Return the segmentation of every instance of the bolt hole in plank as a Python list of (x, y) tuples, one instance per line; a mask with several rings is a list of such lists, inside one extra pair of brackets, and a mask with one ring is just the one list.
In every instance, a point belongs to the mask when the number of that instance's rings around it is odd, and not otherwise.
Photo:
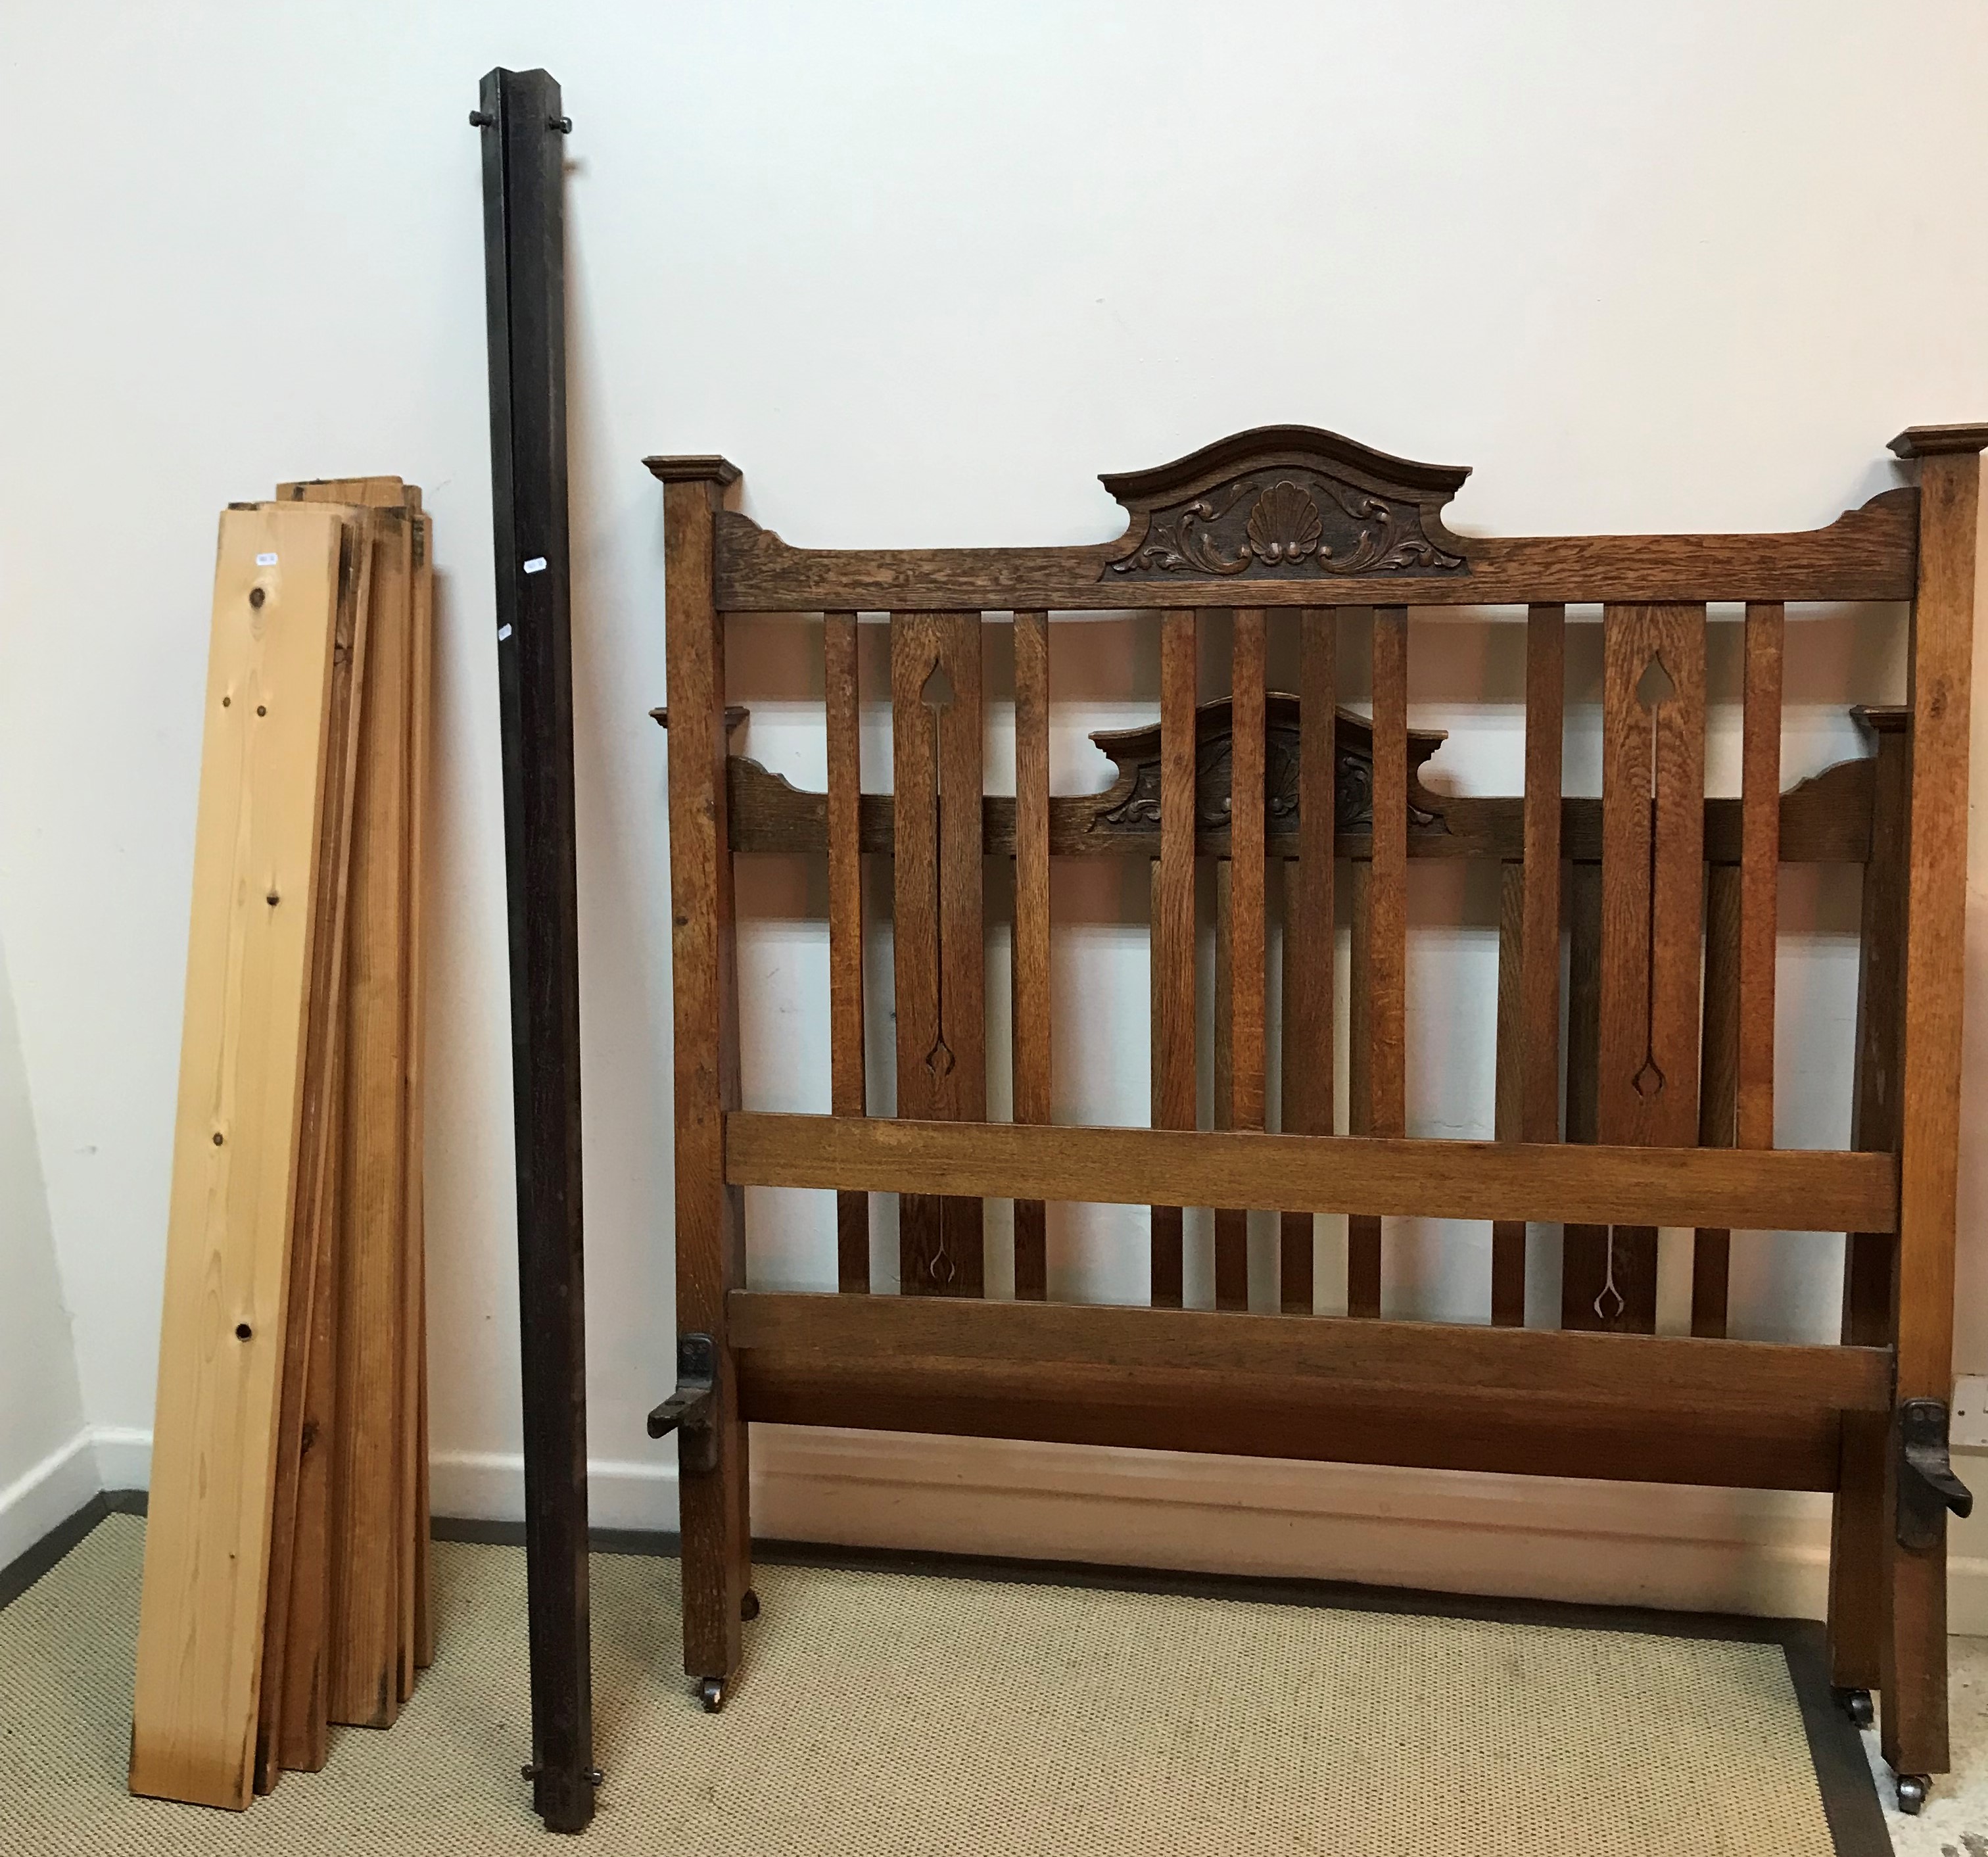
[[(830, 880), (834, 1115), (775, 1117), (710, 1101), (724, 1143), (679, 1139), (679, 1185), (717, 1202), (741, 1186), (899, 1195), (901, 1296), (874, 1296), (839, 1212), (840, 1297), (756, 1294), (711, 1220), (681, 1233), (679, 1267), (725, 1292), (700, 1304), (738, 1361), (742, 1418), (1537, 1473), (1829, 1490), (1838, 1504), (1831, 1607), (1835, 1668), (1887, 1687), (1888, 1750), (1907, 1774), (1945, 1762), (1937, 1547), (1900, 1547), (1881, 1513), (1894, 1390), (1942, 1398), (1952, 1298), (1954, 1064), (1965, 807), (1966, 685), (1982, 428), (1917, 428), (1897, 441), (1911, 478), (1822, 527), (1797, 533), (1459, 539), (1444, 516), (1468, 475), (1301, 427), (1245, 432), (1158, 468), (1106, 477), (1127, 518), (1117, 539), (1050, 548), (804, 550), (708, 499), (671, 538), (673, 572), (695, 575), (698, 628), (735, 614), (827, 614), (828, 793), (806, 793), (742, 756), (719, 757), (674, 798), (723, 817), (726, 850), (826, 855)], [(1049, 868), (1055, 857), (1128, 860), (1150, 901), (1150, 1127), (1080, 1128), (1050, 1117), (1050, 942)], [(1774, 1148), (1775, 885), (1787, 864), (1867, 868), (1854, 1150)], [(1408, 876), (1429, 857), (1496, 867), (1496, 1060), (1476, 1140), (1409, 1135), (1409, 1060)], [(1788, 601), (1915, 611), (1911, 714), (1868, 724), (1878, 749), (1782, 786), (1782, 665)], [(1438, 707), (1446, 664), (1411, 664), (1411, 611), (1498, 607), (1524, 631), (1524, 778), (1519, 793), (1457, 793), (1422, 776), (1442, 736), (1408, 725), (1410, 693)], [(1046, 669), (1070, 614), (1135, 614), (1158, 671), (1145, 720), (1095, 737), (1117, 773), (1104, 790), (1051, 790)], [(1821, 1226), (1852, 1233), (1841, 1344), (1728, 1339), (1728, 1233)], [(1148, 1206), (1148, 1309), (1047, 1303), (1042, 1202)], [(1483, 1220), (1491, 1263), (1465, 1325), (1381, 1318), (1385, 1218)], [(863, 1037), (859, 859), (891, 861), (898, 1080), (894, 1115), (867, 1116), (856, 1067)], [(982, 871), (986, 857), (1014, 859), (1013, 1121), (988, 1121)], [(1745, 611), (1741, 793), (1707, 797), (1708, 620)], [(862, 794), (854, 749), (854, 631), (861, 613), (888, 614), (893, 792)], [(1014, 616), (1015, 797), (985, 793), (981, 631), (986, 614)], [(1600, 634), (1600, 793), (1567, 793), (1572, 717), (1569, 607), (1581, 653)], [(1657, 1334), (1658, 1228), (1686, 1231), (1691, 1334)], [(986, 1301), (982, 1201), (1016, 1203), (1016, 1304)], [(749, 1552), (743, 1498), (686, 1549), (686, 1579), (702, 1589)], [(1213, 1212), (1212, 1307), (1187, 1311), (1186, 1208)], [(1274, 1287), (1251, 1299), (1249, 1212), (1276, 1216)], [(1316, 1272), (1320, 1215), (1347, 1219), (1344, 1297)], [(1560, 1307), (1528, 1307), (1528, 1268), (1560, 1229)], [(679, 1080), (735, 1074), (735, 1028), (722, 1023)], [(708, 872), (676, 861), (678, 918), (711, 912)], [(1202, 648), (1226, 637), (1230, 695), (1201, 699)], [(735, 475), (723, 460), (654, 461), (664, 480)], [(1337, 915), (1351, 931), (1344, 996), (1332, 970)], [(698, 724), (722, 739), (722, 688), (711, 685)], [(1213, 942), (1212, 998), (1200, 997), (1196, 949)], [(1371, 715), (1343, 708), (1371, 667)], [(1882, 752), (1915, 732), (1941, 755)], [(1197, 1011), (1216, 1033), (1198, 1062)]]

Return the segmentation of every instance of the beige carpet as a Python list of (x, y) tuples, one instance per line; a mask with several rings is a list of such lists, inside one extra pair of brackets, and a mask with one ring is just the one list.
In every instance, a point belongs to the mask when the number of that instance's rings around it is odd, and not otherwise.
[[(938, 1853), (1112, 1857), (1206, 1853), (1470, 1854), (1828, 1857), (1831, 1843), (1784, 1659), (1775, 1647), (892, 1575), (764, 1568), (744, 1676), (722, 1715), (705, 1716), (678, 1675), (676, 1564), (668, 1560), (600, 1555), (593, 1564), (597, 1757), (608, 1775), (583, 1849), (656, 1857), (800, 1857)], [(286, 1775), (277, 1792), (239, 1816), (128, 1798), (123, 1784), (144, 1523), (113, 1515), (0, 1617), (0, 1852), (83, 1856), (266, 1852), (349, 1857), (548, 1849), (517, 1771), (528, 1752), (522, 1551), (445, 1543), (436, 1548), (438, 1660), (391, 1731), (339, 1730), (323, 1773)]]

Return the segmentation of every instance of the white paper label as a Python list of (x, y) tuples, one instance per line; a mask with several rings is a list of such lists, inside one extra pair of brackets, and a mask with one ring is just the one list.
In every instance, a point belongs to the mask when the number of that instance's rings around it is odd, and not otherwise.
[(512, 628), (510, 624), (506, 624), (500, 627), (497, 634), (497, 640), (501, 642), (509, 638), (512, 634)]
[(526, 560), (523, 564), (523, 572), (527, 574), (533, 574), (545, 570), (548, 565), (546, 557), (537, 556)]
[(259, 567), (272, 567), (277, 564), (279, 557), (276, 553), (261, 553), (255, 556), (255, 565)]

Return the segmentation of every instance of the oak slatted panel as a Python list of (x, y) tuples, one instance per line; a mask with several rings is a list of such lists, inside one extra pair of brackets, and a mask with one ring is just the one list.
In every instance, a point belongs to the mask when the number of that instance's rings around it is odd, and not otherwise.
[[(1048, 614), (1017, 612), (1014, 617), (1016, 696), (1016, 838), (1013, 966), (1013, 1116), (1018, 1122), (1046, 1123), (1050, 1120), (1050, 860), (1049, 847)], [(1047, 1295), (1045, 1202), (1025, 1199), (1013, 1204), (1015, 1294), (1021, 1300), (1042, 1301)]]
[[(823, 615), (830, 969), (831, 1107), (836, 1115), (859, 1116), (866, 1112), (860, 841), (860, 695), (857, 659), (857, 617), (854, 612)], [(844, 1191), (837, 1195), (838, 1288), (846, 1293), (867, 1293), (871, 1284), (867, 1196)]]
[[(1712, 864), (1707, 868), (1699, 1143), (1706, 1148), (1729, 1148), (1734, 1145), (1737, 1091), (1740, 999), (1740, 870), (1736, 864)], [(1715, 1339), (1726, 1334), (1731, 1234), (1727, 1228), (1699, 1227), (1695, 1232), (1692, 1288), (1692, 1333)]]
[[(1286, 1132), (1330, 1135), (1334, 1125), (1334, 849), (1336, 794), (1337, 614), (1330, 609), (1306, 608), (1300, 616), (1299, 857), (1285, 862), (1283, 976), (1282, 1125)], [(1285, 1213), (1280, 1218), (1280, 1306), (1284, 1313), (1310, 1314), (1314, 1311), (1314, 1218), (1308, 1213)]]
[[(1521, 994), (1525, 868), (1517, 862), (1501, 864), (1496, 1003), (1494, 1134), (1499, 1141), (1520, 1140), (1523, 1015)], [(1496, 1326), (1522, 1326), (1524, 1320), (1526, 1225), (1523, 1219), (1502, 1219), (1493, 1221), (1490, 1286), (1491, 1321)]]
[[(1262, 1131), (1265, 1125), (1266, 1040), (1266, 622), (1262, 609), (1239, 609), (1234, 614), (1231, 715), (1230, 856), (1217, 869), (1218, 929), (1217, 1127)], [(1246, 1310), (1249, 1303), (1246, 1208), (1222, 1208), (1215, 1213), (1215, 1299), (1218, 1309)]]
[[(1156, 1128), (1192, 1129), (1196, 1121), (1195, 847), (1198, 614), (1188, 611), (1165, 614), (1161, 630), (1161, 770), (1160, 855), (1151, 865), (1152, 1123)], [(1184, 1238), (1182, 1208), (1155, 1204), (1151, 1209), (1151, 1304), (1178, 1308), (1183, 1296)]]
[[(1902, 1088), (1898, 1061), (1902, 1008), (1909, 826), (1910, 712), (1902, 707), (1855, 712), (1875, 742), (1870, 855), (1864, 871), (1851, 1145), (1861, 1151), (1896, 1153)], [(1831, 1682), (1838, 1687), (1876, 1690), (1880, 1685), (1889, 1527), (1885, 1502), (1888, 1424), (1886, 1415), (1844, 1415), (1833, 1512), (1828, 1619)], [(1847, 1235), (1841, 1339), (1847, 1345), (1885, 1345), (1892, 1339), (1896, 1242), (1887, 1234), (1854, 1231)]]
[(303, 1105), (308, 1006), (319, 912), (317, 881), (344, 526), (337, 511), (275, 505), (227, 510), (221, 519), (208, 675), (149, 1522), (137, 1649), (129, 1783), (134, 1791), (239, 1809), (251, 1798)]
[[(1701, 605), (1608, 605), (1604, 613), (1604, 793), (1603, 922), (1598, 1132), (1604, 1144), (1690, 1146), (1698, 1139), (1704, 813), (1705, 610)], [(1652, 1333), (1655, 1321), (1656, 1233), (1655, 1226), (1616, 1226), (1610, 1241), (1615, 1276), (1603, 1292), (1597, 1321), (1603, 1328)]]
[[(891, 621), (896, 849), (894, 930), (898, 1115), (925, 1119), (980, 1121), (986, 1112), (982, 867), (981, 618), (978, 613), (895, 613)], [(900, 1202), (901, 1286), (904, 1294), (980, 1297), (984, 1289), (983, 1207), (980, 1200), (915, 1194)]]

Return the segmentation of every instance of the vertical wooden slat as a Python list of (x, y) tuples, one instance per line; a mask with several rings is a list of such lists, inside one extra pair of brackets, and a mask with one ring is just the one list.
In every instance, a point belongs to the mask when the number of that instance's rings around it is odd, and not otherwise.
[(323, 1568), (323, 1552), (299, 1538), (300, 1493), (310, 1439), (306, 1434), (307, 1397), (320, 1259), (329, 1247), (326, 1222), (340, 1151), (343, 1048), (343, 976), (350, 827), (356, 782), (371, 549), (370, 519), (357, 516), (347, 525), (342, 546), (320, 846), (299, 1166), (292, 1226), (290, 1288), (284, 1346), (256, 1753), (255, 1790), (268, 1792), (281, 1774), (287, 1666), (299, 1545), (315, 1572)]
[(1749, 604), (1746, 617), (1743, 764), (1743, 843), (1740, 900), (1736, 1145), (1748, 1149), (1773, 1146), (1773, 1074), (1784, 607), (1777, 602)]
[[(1151, 949), (1153, 1123), (1155, 1127), (1192, 1130), (1196, 1121), (1195, 869), (1198, 614), (1171, 611), (1162, 614), (1161, 639), (1161, 777), (1160, 856), (1152, 866)], [(1151, 1300), (1155, 1306), (1180, 1307), (1183, 1293), (1183, 1243), (1182, 1208), (1155, 1206), (1151, 1213)]]
[[(1896, 1153), (1901, 1092), (1898, 1047), (1902, 1026), (1909, 811), (1910, 712), (1902, 708), (1856, 712), (1875, 742), (1871, 842), (1863, 879), (1851, 1144), (1858, 1151)], [(1890, 1533), (1884, 1510), (1888, 1427), (1884, 1415), (1845, 1413), (1833, 1508), (1828, 1624), (1831, 1684), (1840, 1688), (1875, 1689), (1880, 1685)], [(1887, 1233), (1854, 1233), (1847, 1235), (1841, 1338), (1846, 1345), (1884, 1346), (1892, 1341), (1895, 1238)]]
[[(1919, 584), (1913, 609), (1911, 662), (1910, 827), (1903, 1015), (1897, 1322), (1898, 1399), (1950, 1399), (1965, 943), (1971, 672), (1981, 471), (1978, 452), (1940, 450), (1921, 457)], [(1892, 1544), (1890, 1622), (1884, 1639), (1882, 1745), (1898, 1771), (1926, 1774), (1948, 1768), (1945, 1529), (1931, 1548), (1912, 1552)], [(1896, 446), (1918, 452), (1909, 433)]]
[[(1218, 1125), (1260, 1131), (1264, 1126), (1266, 1061), (1266, 847), (1265, 785), (1266, 621), (1262, 609), (1239, 609), (1234, 614), (1231, 706), (1230, 855), (1222, 870), (1217, 982), (1226, 1009), (1219, 1031), (1218, 1097), (1223, 1110)], [(1215, 1282), (1217, 1308), (1248, 1308), (1247, 1211), (1230, 1208), (1216, 1210)]]
[(729, 1679), (741, 1663), (742, 1599), (750, 1585), (749, 1436), (739, 1410), (736, 1363), (728, 1345), (725, 1296), (745, 1284), (742, 1192), (725, 1182), (723, 1117), (739, 1104), (739, 1021), (733, 871), (729, 827), (724, 622), (714, 603), (715, 525), (725, 488), (738, 473), (722, 459), (651, 464), (665, 483), (666, 658), (669, 707), (668, 800), (672, 914), (677, 1322), (679, 1334), (710, 1334), (717, 1345), (716, 1467), (679, 1476), (685, 1669), (694, 1679)]
[[(1050, 916), (1048, 674), (1049, 633), (1046, 613), (1016, 613), (1014, 617), (1015, 674), (1016, 837), (1013, 965), (1013, 1118), (1018, 1122), (1046, 1124), (1050, 1120)], [(1019, 1300), (1043, 1300), (1046, 1294), (1046, 1216), (1042, 1200), (1016, 1200), (1013, 1208), (1015, 1293)]]
[[(1734, 1145), (1740, 1040), (1741, 872), (1739, 867), (1717, 863), (1707, 871), (1699, 1145), (1726, 1148)], [(1719, 1338), (1726, 1333), (1730, 1249), (1730, 1231), (1722, 1228), (1699, 1228), (1694, 1235), (1692, 1332), (1702, 1338)]]
[[(860, 707), (857, 615), (847, 612), (824, 614), (824, 671), (827, 773), (831, 1108), (837, 1115), (860, 1116), (866, 1112), (860, 841)], [(867, 1293), (871, 1282), (867, 1195), (844, 1190), (837, 1195), (838, 1289), (844, 1293)]]
[[(1527, 611), (1526, 698), (1523, 862), (1504, 868), (1500, 911), (1498, 1129), (1499, 1138), (1551, 1143), (1560, 1131), (1559, 993), (1561, 786), (1564, 692), (1564, 606), (1536, 604)], [(1492, 1304), (1494, 1324), (1523, 1325), (1526, 1227), (1523, 1221), (1503, 1221), (1494, 1225)]]
[[(986, 1101), (982, 863), (981, 617), (978, 613), (894, 614), (891, 634), (895, 837), (895, 956), (898, 1115), (927, 1119), (982, 1120)], [(900, 1205), (901, 1283), (904, 1293), (977, 1297), (984, 1293), (983, 1206), (979, 1200), (906, 1194)]]
[[(1501, 864), (1498, 975), (1497, 978), (1494, 1134), (1499, 1142), (1520, 1139), (1523, 1081), (1522, 940), (1524, 926), (1526, 866), (1514, 861)], [(1490, 1297), (1491, 1321), (1496, 1326), (1523, 1326), (1526, 1226), (1523, 1219), (1493, 1221)]]
[[(1570, 865), (1569, 904), (1569, 978), (1567, 1057), (1565, 1087), (1565, 1138), (1568, 1142), (1592, 1144), (1597, 1140), (1597, 1095), (1599, 1053), (1602, 868), (1597, 862), (1575, 861)], [(1569, 1223), (1564, 1227), (1561, 1327), (1571, 1329), (1593, 1329), (1601, 1322), (1593, 1305), (1605, 1281), (1610, 1238), (1608, 1227)], [(1616, 1257), (1618, 1284), (1625, 1259)]]
[[(1354, 1135), (1372, 1133), (1372, 864), (1362, 859), (1349, 863), (1351, 955), (1348, 1006), (1349, 1030), (1348, 1131)], [(1347, 1220), (1347, 1308), (1350, 1317), (1377, 1317), (1380, 1312), (1381, 1275), (1381, 1230), (1380, 1217), (1373, 1214), (1351, 1213)]]
[(404, 1247), (407, 1159), (405, 1094), (407, 898), (407, 745), (411, 693), (411, 527), (404, 510), (381, 509), (382, 545), (375, 560), (362, 749), (353, 841), (347, 991), (346, 1134), (341, 1199), (338, 1396), (332, 1463), (330, 1709), (333, 1722), (384, 1727), (397, 1718), (403, 1544), (401, 1411), (404, 1375)]
[[(1694, 605), (1608, 606), (1604, 617), (1603, 923), (1598, 1134), (1604, 1144), (1676, 1146), (1695, 1145), (1698, 1131), (1703, 873), (1704, 607)], [(1656, 1235), (1653, 1226), (1616, 1226), (1609, 1243), (1616, 1274), (1595, 1312), (1602, 1327), (1648, 1333), (1655, 1328)]]
[[(1282, 1124), (1288, 1133), (1330, 1134), (1334, 1118), (1334, 845), (1336, 793), (1337, 614), (1333, 608), (1306, 608), (1300, 615), (1300, 681), (1299, 857), (1286, 861), (1283, 957)], [(1280, 1304), (1285, 1314), (1310, 1314), (1314, 1309), (1314, 1219), (1310, 1214), (1280, 1215)]]
[(1520, 958), (1520, 1133), (1524, 1141), (1545, 1143), (1557, 1139), (1560, 1129), (1560, 840), (1564, 688), (1564, 606), (1543, 604), (1530, 607), (1527, 623), (1525, 778), (1523, 807), (1524, 874)]
[(1405, 1135), (1405, 988), (1407, 821), (1407, 610), (1401, 606), (1376, 608), (1374, 614), (1371, 1068), (1372, 1134), (1384, 1137)]
[(129, 1778), (134, 1791), (240, 1809), (251, 1797), (312, 967), (319, 917), (316, 895), (343, 524), (336, 510), (275, 505), (223, 513), (214, 592), (161, 1335), (150, 1516), (147, 1531)]

